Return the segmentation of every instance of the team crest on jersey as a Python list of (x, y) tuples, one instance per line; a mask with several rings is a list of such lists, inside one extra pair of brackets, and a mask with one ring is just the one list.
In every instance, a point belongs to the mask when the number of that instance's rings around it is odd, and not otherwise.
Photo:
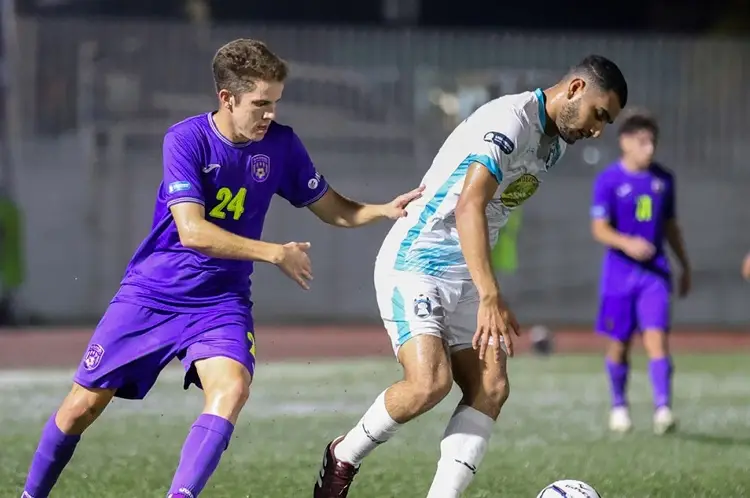
[(98, 344), (91, 344), (84, 355), (83, 364), (84, 369), (88, 371), (92, 371), (96, 369), (100, 364), (102, 359), (105, 352), (104, 348)]
[(414, 300), (414, 313), (417, 317), (422, 318), (426, 318), (432, 314), (432, 304), (430, 298), (423, 294), (419, 294)]
[(266, 181), (270, 174), (270, 157), (263, 154), (259, 154), (252, 157), (251, 162), (251, 174), (253, 179), (258, 182), (262, 182)]
[(539, 179), (533, 175), (526, 173), (508, 185), (500, 197), (503, 205), (509, 208), (514, 208), (520, 205), (533, 195), (539, 187)]
[(616, 191), (616, 195), (619, 197), (625, 197), (631, 193), (632, 191), (632, 187), (631, 185), (626, 183), (619, 186)]
[(510, 138), (503, 134), (498, 132), (491, 131), (484, 134), (484, 141), (491, 143), (493, 143), (499, 147), (501, 151), (507, 155), (511, 154), (515, 148), (515, 144)]
[(653, 193), (657, 193), (661, 192), (664, 188), (664, 183), (662, 180), (658, 179), (653, 179), (652, 182), (651, 186)]

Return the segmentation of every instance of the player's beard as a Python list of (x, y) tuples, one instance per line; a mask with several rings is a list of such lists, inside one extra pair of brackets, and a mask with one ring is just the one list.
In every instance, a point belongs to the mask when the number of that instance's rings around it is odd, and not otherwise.
[(579, 117), (581, 103), (580, 99), (567, 103), (562, 109), (558, 121), (558, 128), (560, 137), (568, 144), (572, 144), (581, 137), (580, 132), (575, 129), (572, 125)]

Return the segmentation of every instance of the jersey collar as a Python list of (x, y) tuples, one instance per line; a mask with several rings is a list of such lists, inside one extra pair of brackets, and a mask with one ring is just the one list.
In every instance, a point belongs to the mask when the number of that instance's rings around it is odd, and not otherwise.
[(538, 87), (534, 92), (537, 99), (539, 119), (540, 125), (543, 133), (546, 128), (546, 120), (545, 97), (543, 91)]

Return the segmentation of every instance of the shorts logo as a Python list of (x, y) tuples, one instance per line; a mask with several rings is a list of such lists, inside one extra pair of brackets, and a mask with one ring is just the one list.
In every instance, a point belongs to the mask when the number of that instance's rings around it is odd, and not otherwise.
[(186, 181), (177, 181), (169, 184), (168, 189), (168, 194), (172, 194), (183, 191), (189, 190), (191, 187), (190, 183)]
[(87, 350), (83, 360), (83, 365), (84, 369), (88, 371), (92, 371), (96, 369), (100, 364), (102, 359), (105, 352), (104, 348), (98, 344), (91, 344)]
[(484, 141), (491, 143), (493, 143), (499, 147), (501, 151), (507, 155), (511, 154), (515, 150), (515, 145), (511, 139), (502, 133), (492, 131), (488, 132), (484, 135)]
[(422, 318), (426, 318), (432, 314), (432, 305), (431, 301), (428, 297), (423, 294), (419, 294), (414, 300), (414, 313), (417, 317)]
[(251, 174), (253, 179), (257, 182), (261, 183), (267, 180), (269, 176), (270, 172), (270, 157), (263, 154), (259, 154), (252, 157), (251, 162)]
[(249, 342), (250, 346), (249, 351), (252, 357), (255, 358), (256, 356), (256, 343), (255, 339), (254, 334), (252, 331), (248, 331), (247, 334), (247, 338)]

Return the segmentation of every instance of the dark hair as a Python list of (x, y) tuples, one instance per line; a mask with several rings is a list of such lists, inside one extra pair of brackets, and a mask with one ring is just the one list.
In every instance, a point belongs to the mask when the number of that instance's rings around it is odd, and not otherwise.
[(217, 92), (223, 89), (230, 91), (238, 98), (243, 93), (254, 90), (257, 80), (276, 82), (282, 82), (287, 78), (288, 68), (285, 62), (275, 54), (261, 41), (250, 39), (237, 39), (221, 47), (214, 56), (212, 66), (215, 86)]
[(616, 64), (610, 60), (600, 55), (589, 55), (578, 64), (572, 68), (569, 74), (580, 76), (589, 81), (594, 83), (604, 91), (613, 91), (617, 96), (619, 100), (621, 108), (625, 108), (628, 98), (628, 90), (627, 83), (624, 76)]
[(638, 113), (627, 117), (622, 122), (619, 129), (619, 136), (633, 134), (642, 131), (649, 131), (653, 136), (655, 142), (658, 138), (659, 130), (656, 120), (652, 117), (643, 113)]

